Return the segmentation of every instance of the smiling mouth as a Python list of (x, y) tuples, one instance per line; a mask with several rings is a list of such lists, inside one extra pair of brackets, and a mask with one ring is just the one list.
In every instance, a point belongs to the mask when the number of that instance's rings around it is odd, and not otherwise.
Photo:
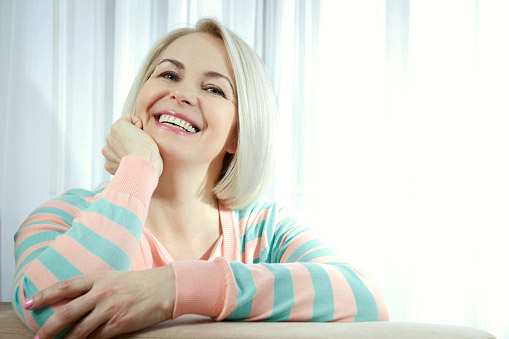
[(178, 128), (186, 132), (191, 133), (196, 133), (200, 131), (198, 127), (193, 125), (186, 121), (169, 114), (163, 114), (159, 115), (156, 115), (155, 118), (158, 121), (163, 124)]

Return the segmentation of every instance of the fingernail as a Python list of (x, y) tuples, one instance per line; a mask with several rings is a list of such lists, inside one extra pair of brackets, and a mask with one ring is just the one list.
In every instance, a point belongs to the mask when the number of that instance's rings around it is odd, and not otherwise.
[(37, 335), (33, 338), (35, 339), (39, 339), (41, 338)]
[(23, 303), (23, 308), (27, 309), (31, 307), (33, 305), (34, 301), (34, 299), (32, 298), (30, 298)]

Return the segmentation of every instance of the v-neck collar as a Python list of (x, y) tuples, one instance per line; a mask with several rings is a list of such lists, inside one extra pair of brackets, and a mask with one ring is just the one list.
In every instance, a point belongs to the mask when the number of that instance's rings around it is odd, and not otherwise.
[[(235, 224), (232, 210), (226, 207), (219, 201), (218, 202), (219, 220), (221, 232), (209, 256), (206, 260), (211, 261), (218, 257), (224, 257), (229, 261), (240, 260), (240, 257), (238, 248), (238, 241), (235, 241), (235, 234), (239, 232), (234, 228)], [(166, 265), (174, 261), (175, 261), (171, 255), (161, 242), (157, 238), (154, 234), (144, 227), (142, 232), (150, 247), (150, 252), (152, 253), (153, 263), (155, 266)]]

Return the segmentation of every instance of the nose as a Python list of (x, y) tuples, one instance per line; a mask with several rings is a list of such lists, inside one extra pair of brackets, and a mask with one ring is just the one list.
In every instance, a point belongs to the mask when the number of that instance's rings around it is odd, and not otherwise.
[(177, 87), (172, 89), (172, 90), (169, 94), (171, 100), (175, 100), (179, 105), (188, 106), (194, 106), (196, 103), (196, 96), (191, 89), (185, 86), (186, 85), (182, 85)]

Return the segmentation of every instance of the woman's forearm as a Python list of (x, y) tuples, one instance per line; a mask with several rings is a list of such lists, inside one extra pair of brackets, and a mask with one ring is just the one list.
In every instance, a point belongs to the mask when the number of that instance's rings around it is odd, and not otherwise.
[(155, 171), (146, 161), (136, 157), (126, 157), (122, 162), (118, 172), (109, 185), (90, 202), (84, 197), (65, 195), (47, 203), (33, 213), (21, 227), (16, 238), (16, 260), (17, 267), (13, 297), (13, 303), (21, 318), (32, 328), (40, 327), (52, 310), (46, 310), (47, 315), (39, 316), (43, 311), (36, 314), (23, 310), (21, 305), (25, 300), (44, 288), (58, 281), (85, 274), (108, 270), (129, 270), (146, 217), (151, 195), (157, 183), (157, 177)]

